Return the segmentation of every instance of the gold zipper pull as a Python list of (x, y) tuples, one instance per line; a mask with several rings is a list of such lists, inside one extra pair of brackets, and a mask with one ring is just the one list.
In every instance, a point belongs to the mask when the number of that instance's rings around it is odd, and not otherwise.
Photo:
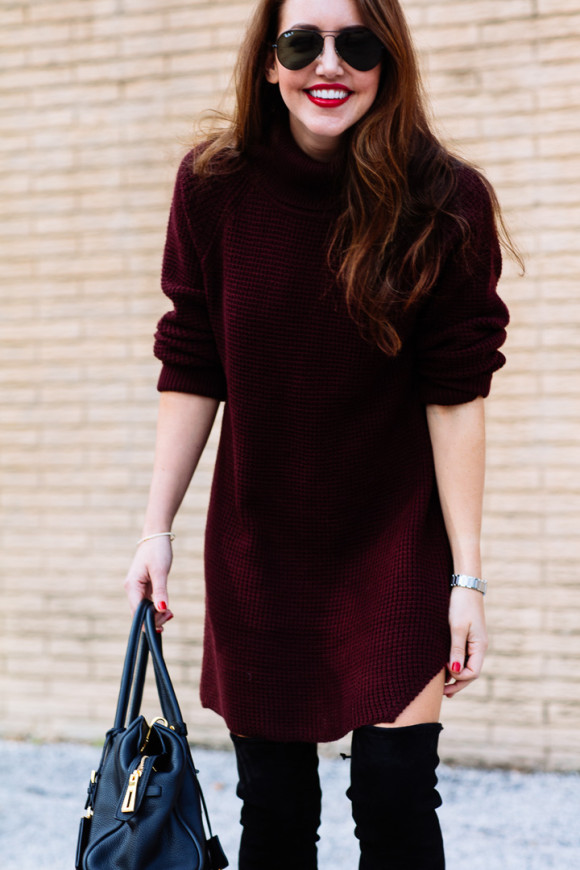
[(153, 727), (158, 722), (162, 724), (166, 727), (168, 727), (168, 723), (166, 719), (162, 717), (155, 717), (151, 722), (148, 728), (147, 734), (144, 742), (139, 751), (143, 752), (148, 745)]
[(130, 776), (129, 782), (121, 810), (124, 813), (129, 813), (134, 811), (135, 807), (137, 790), (140, 778), (143, 772), (145, 762), (148, 756), (143, 756), (138, 767)]
[(124, 813), (129, 813), (134, 811), (136, 798), (136, 794), (139, 776), (136, 770), (130, 775), (129, 784), (125, 796), (121, 811)]

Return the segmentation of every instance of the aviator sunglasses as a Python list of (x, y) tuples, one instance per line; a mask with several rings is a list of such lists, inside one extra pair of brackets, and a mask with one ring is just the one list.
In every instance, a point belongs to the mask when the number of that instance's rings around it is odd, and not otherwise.
[(293, 71), (303, 69), (314, 61), (323, 53), (326, 35), (334, 36), (335, 51), (348, 65), (359, 71), (368, 71), (377, 66), (381, 59), (384, 47), (376, 35), (364, 27), (354, 27), (338, 31), (290, 30), (280, 34), (272, 47), (276, 49), (279, 62), (286, 68)]

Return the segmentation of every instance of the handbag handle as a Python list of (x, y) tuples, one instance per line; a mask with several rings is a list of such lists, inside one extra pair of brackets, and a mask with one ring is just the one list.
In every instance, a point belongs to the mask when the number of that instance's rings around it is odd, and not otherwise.
[(130, 631), (121, 682), (114, 724), (114, 730), (120, 730), (125, 727), (131, 695), (130, 721), (137, 717), (140, 709), (149, 653), (152, 658), (159, 699), (164, 716), (177, 732), (185, 735), (186, 731), (177, 699), (162, 652), (160, 637), (156, 630), (154, 617), (155, 613), (153, 603), (147, 599), (143, 599), (136, 610)]

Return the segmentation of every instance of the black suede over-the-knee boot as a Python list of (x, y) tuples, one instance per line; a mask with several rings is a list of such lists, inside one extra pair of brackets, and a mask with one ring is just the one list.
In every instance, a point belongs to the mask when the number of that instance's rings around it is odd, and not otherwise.
[(317, 870), (317, 831), (320, 824), (321, 792), (318, 771), (317, 744), (295, 742), (283, 743), (231, 735), (235, 747), (239, 778), (237, 794), (244, 801), (241, 813), (242, 832), (239, 859), (239, 870)]
[(375, 726), (365, 726), (353, 732), (351, 756), (351, 785), (347, 793), (352, 803), (352, 811), (361, 850), (360, 870), (444, 870), (445, 864), (442, 837), (436, 810), (441, 804), (441, 799), (435, 787), (437, 783), (435, 770), (439, 762), (437, 751), (438, 738), (442, 726), (438, 723), (427, 723), (408, 727), (386, 728)]

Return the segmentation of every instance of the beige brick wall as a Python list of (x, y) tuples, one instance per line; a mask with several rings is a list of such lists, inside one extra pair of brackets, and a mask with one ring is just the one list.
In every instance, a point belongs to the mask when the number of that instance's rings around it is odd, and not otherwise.
[[(129, 615), (120, 586), (142, 521), (154, 440), (157, 365), (151, 355), (152, 331), (165, 305), (158, 288), (159, 265), (173, 177), (198, 111), (217, 104), (227, 84), (241, 29), (254, 3), (183, 0), (20, 0), (0, 8), (0, 157), (2, 269), (0, 336), (0, 722), (1, 734), (100, 739), (112, 718)], [(485, 529), (486, 573), (492, 583), (488, 609), (492, 640), (484, 676), (470, 691), (445, 704), (444, 758), (464, 762), (576, 770), (580, 765), (580, 587), (578, 583), (580, 500), (578, 426), (580, 422), (579, 329), (580, 119), (580, 8), (567, 0), (409, 0), (405, 5), (419, 45), (438, 126), (463, 154), (481, 163), (494, 183), (528, 261), (524, 281), (508, 263), (502, 289), (512, 312), (507, 368), (497, 377), (489, 407), (489, 466)], [(201, 575), (204, 514), (215, 446), (214, 436), (178, 520), (171, 602), (178, 615), (167, 635), (168, 656), (193, 738), (216, 745), (226, 741), (226, 730), (215, 715), (200, 709), (197, 695), (203, 603)]]

